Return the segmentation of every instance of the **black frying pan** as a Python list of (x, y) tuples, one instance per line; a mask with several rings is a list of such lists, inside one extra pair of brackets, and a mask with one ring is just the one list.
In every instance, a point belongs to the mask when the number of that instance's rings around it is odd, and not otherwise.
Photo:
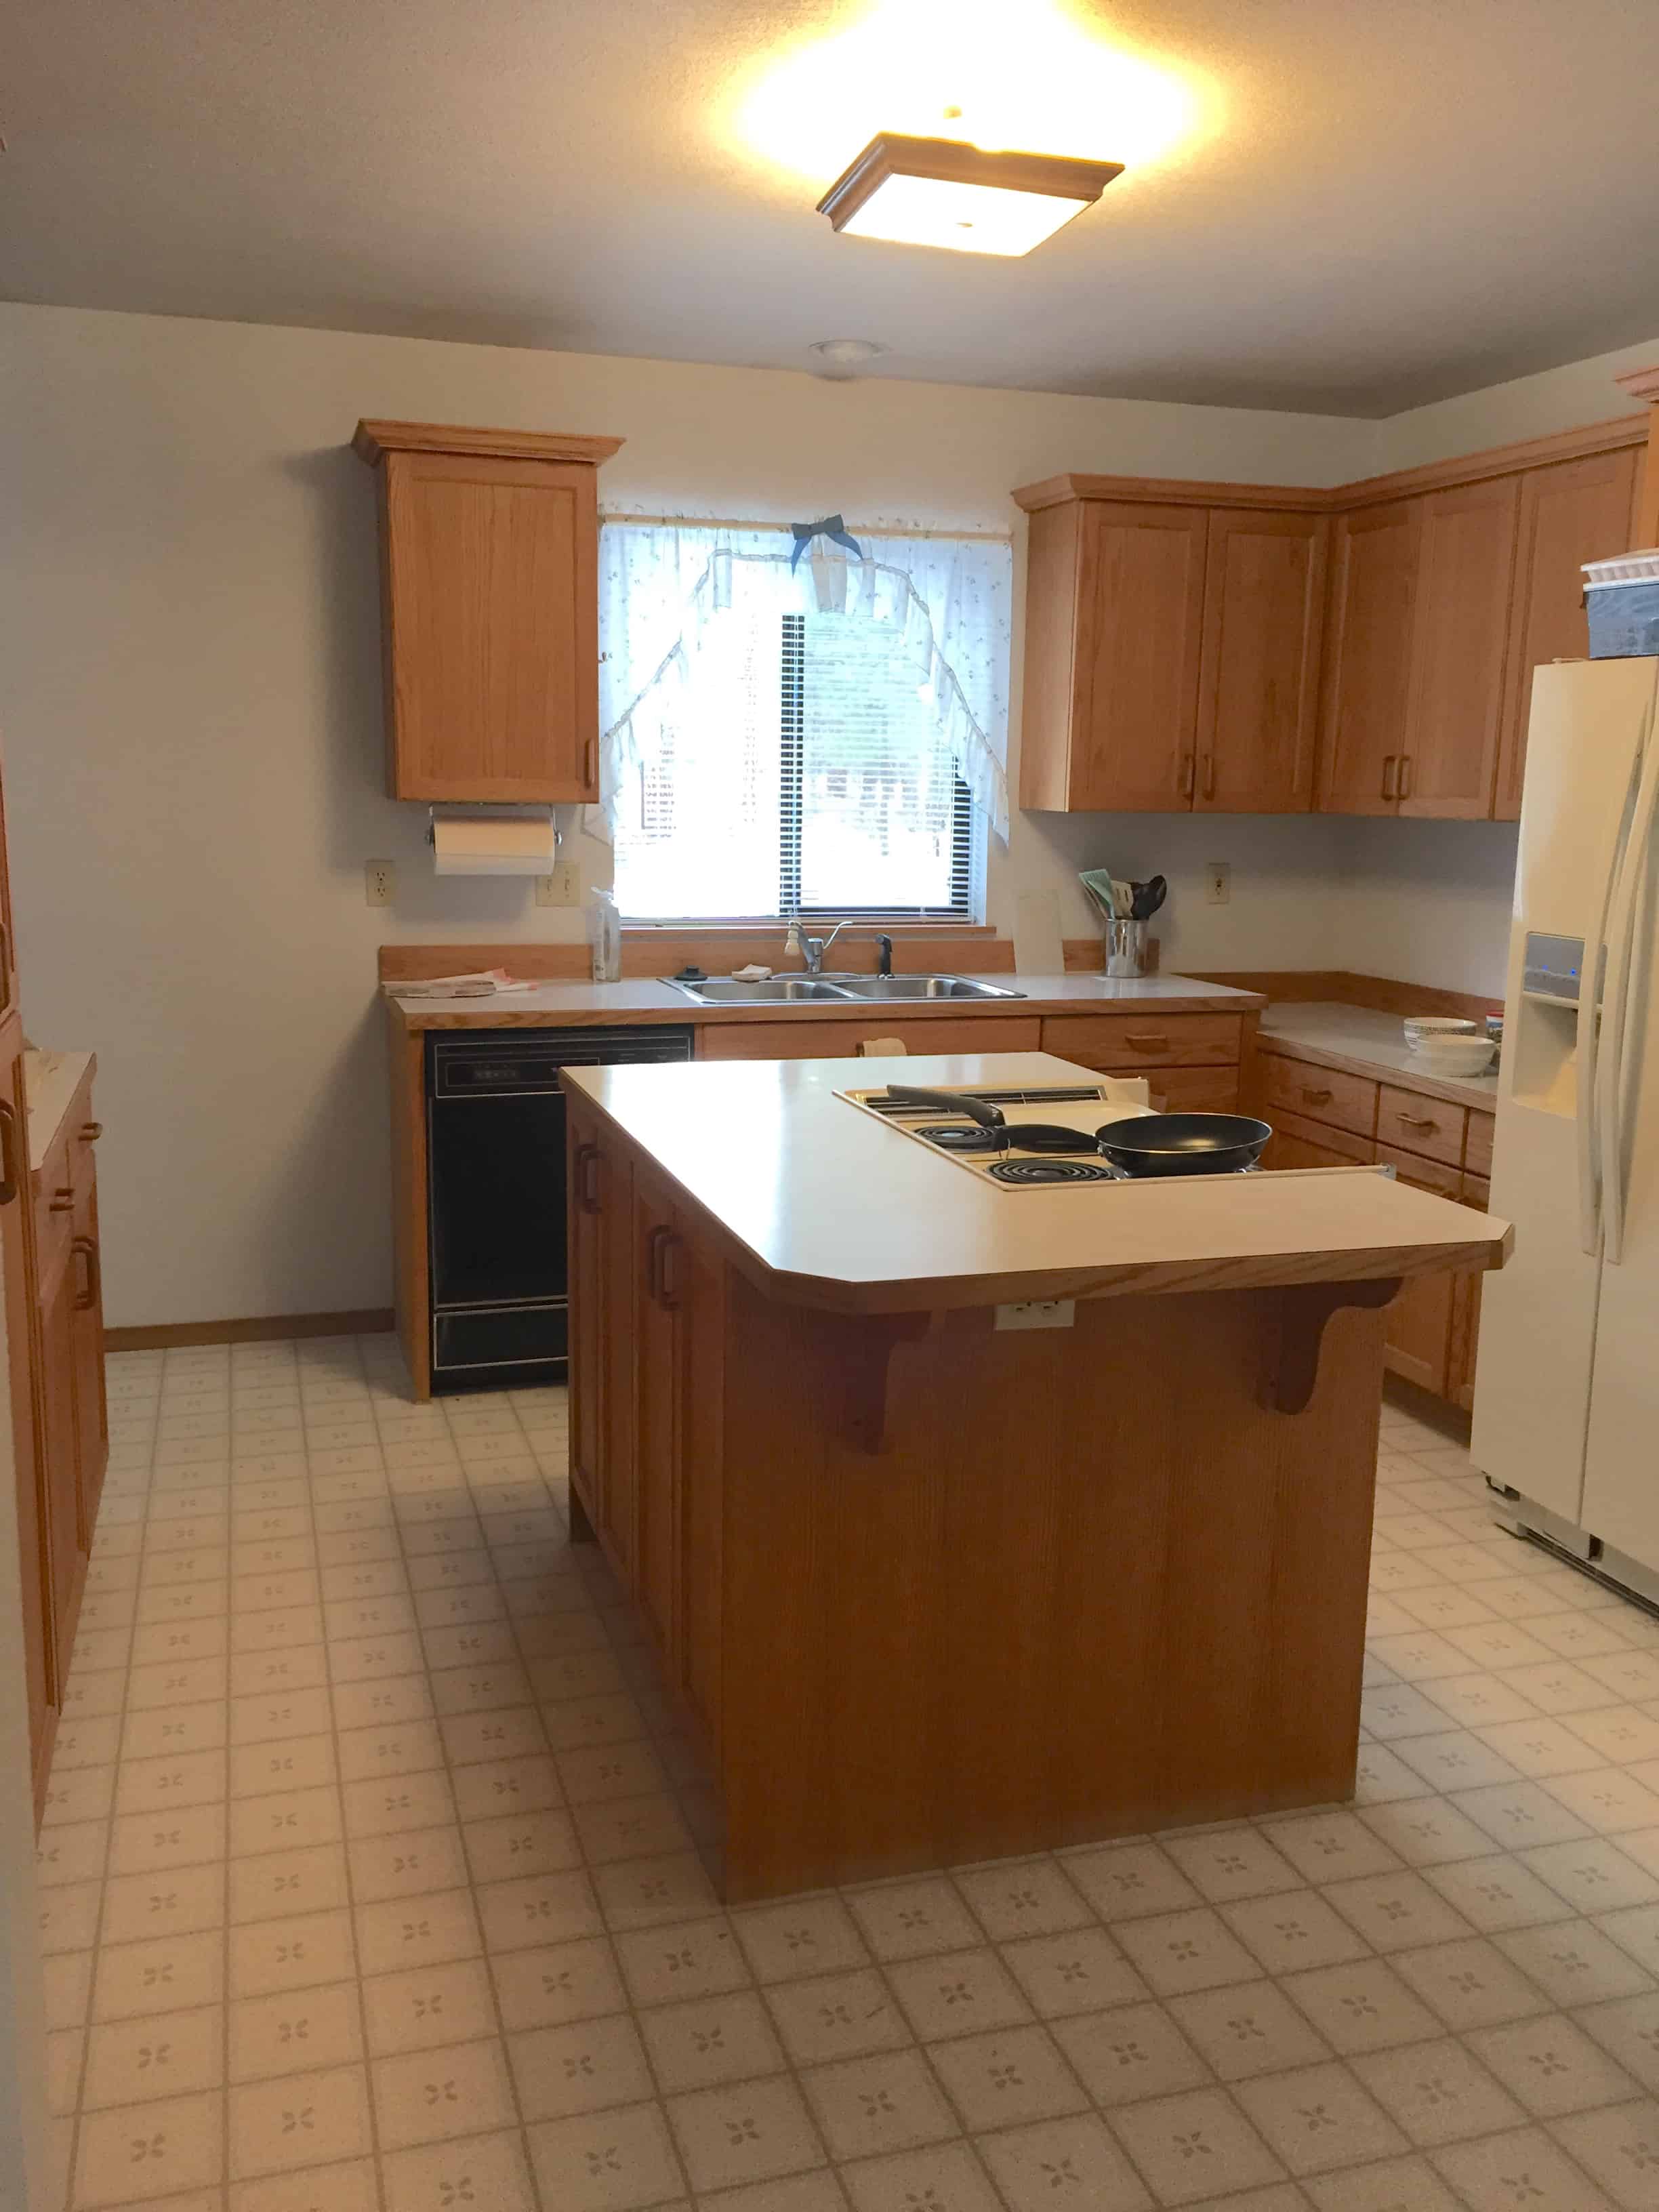
[(1269, 1125), (1252, 1117), (1221, 1113), (1164, 1113), (1127, 1119), (1105, 1125), (1096, 1132), (1098, 1152), (1109, 1163), (1133, 1176), (1237, 1172), (1255, 1165), (1273, 1132)]
[(1000, 1151), (1014, 1147), (1036, 1152), (1073, 1153), (1086, 1152), (1095, 1148), (1087, 1133), (1060, 1124), (1027, 1123), (1009, 1124), (1001, 1109), (980, 1099), (962, 1094), (891, 1084), (887, 1086), (887, 1097), (896, 1103), (931, 1107), (965, 1115), (997, 1136)]

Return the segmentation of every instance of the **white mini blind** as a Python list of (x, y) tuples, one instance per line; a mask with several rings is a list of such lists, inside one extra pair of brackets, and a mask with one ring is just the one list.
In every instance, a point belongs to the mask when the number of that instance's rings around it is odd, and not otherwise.
[(731, 608), (710, 617), (684, 684), (672, 727), (647, 763), (637, 763), (638, 800), (620, 816), (615, 834), (616, 892), (623, 914), (635, 919), (774, 919), (793, 914), (972, 919), (973, 816), (968, 788), (957, 772), (931, 690), (895, 624), (850, 621), (841, 614)]

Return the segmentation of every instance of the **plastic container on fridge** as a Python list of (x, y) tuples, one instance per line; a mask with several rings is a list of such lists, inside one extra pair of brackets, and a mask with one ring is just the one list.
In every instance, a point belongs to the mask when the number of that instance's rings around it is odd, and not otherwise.
[(1591, 659), (1635, 657), (1659, 654), (1659, 549), (1646, 549), (1583, 565), (1586, 580), (1585, 599)]

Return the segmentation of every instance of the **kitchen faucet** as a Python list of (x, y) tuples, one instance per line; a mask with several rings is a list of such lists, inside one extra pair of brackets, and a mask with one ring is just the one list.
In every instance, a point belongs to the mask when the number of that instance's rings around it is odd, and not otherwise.
[(847, 926), (846, 921), (837, 924), (827, 938), (821, 939), (803, 935), (798, 915), (790, 921), (785, 950), (802, 957), (807, 975), (816, 975), (821, 973), (823, 956), (842, 928)]

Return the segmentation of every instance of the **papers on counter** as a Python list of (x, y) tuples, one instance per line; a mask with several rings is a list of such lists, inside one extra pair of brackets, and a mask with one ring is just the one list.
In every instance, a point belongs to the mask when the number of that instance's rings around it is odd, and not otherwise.
[(503, 968), (456, 975), (385, 984), (386, 994), (402, 999), (483, 998), (527, 991), (533, 988), (528, 981), (513, 980)]

